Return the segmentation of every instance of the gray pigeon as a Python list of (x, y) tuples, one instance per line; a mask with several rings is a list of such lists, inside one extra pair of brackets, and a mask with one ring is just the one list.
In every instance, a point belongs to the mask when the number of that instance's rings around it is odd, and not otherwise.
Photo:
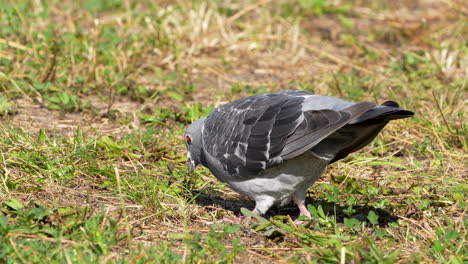
[(187, 128), (184, 137), (188, 151), (189, 171), (192, 172), (198, 164), (204, 165), (221, 181), (228, 184), (232, 189), (256, 201), (254, 214), (263, 215), (274, 204), (285, 205), (292, 200), (297, 204), (301, 216), (312, 217), (305, 205), (306, 191), (321, 175), (327, 165), (344, 158), (349, 154), (362, 148), (371, 142), (389, 121), (412, 116), (413, 112), (401, 109), (396, 101), (388, 101), (379, 106), (369, 102), (352, 103), (333, 97), (316, 95), (300, 90), (289, 90), (277, 93), (251, 96), (223, 105), (211, 112), (207, 117), (197, 120)]

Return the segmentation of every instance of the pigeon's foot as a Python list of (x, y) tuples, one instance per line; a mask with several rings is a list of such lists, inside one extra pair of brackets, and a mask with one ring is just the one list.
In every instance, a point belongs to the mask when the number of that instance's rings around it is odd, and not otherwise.
[[(308, 209), (306, 208), (305, 203), (304, 201), (299, 201), (295, 200), (296, 203), (300, 211), (300, 214), (298, 218), (302, 217), (300, 216), (305, 216), (310, 219), (312, 218), (312, 217)], [(297, 220), (297, 219), (293, 222), (298, 225), (302, 225), (307, 223), (310, 221)]]
[(294, 222), (294, 224), (299, 225), (304, 225), (308, 223), (310, 221), (298, 220), (296, 219)]

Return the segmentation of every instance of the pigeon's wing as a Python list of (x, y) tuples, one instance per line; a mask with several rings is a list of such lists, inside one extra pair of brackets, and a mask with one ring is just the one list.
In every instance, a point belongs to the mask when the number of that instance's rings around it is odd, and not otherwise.
[(203, 133), (203, 141), (204, 149), (212, 156), (220, 161), (224, 168), (231, 176), (250, 175), (255, 174), (267, 168), (272, 167), (283, 161), (297, 156), (306, 151), (335, 131), (374, 106), (370, 103), (358, 103), (340, 111), (330, 109), (303, 111), (303, 101), (312, 94), (302, 91), (287, 91), (280, 93), (247, 97), (222, 106), (211, 113), (206, 120)]
[(289, 159), (298, 156), (316, 145), (331, 134), (374, 107), (374, 104), (367, 102), (361, 102), (353, 105), (340, 111), (330, 110), (332, 109), (314, 110), (304, 112), (305, 119), (291, 136), (287, 138), (285, 146), (280, 155), (282, 159)]
[(204, 150), (222, 163), (223, 169), (233, 176), (238, 175), (255, 174), (262, 170), (266, 169), (270, 159), (278, 155), (284, 147), (285, 139), (294, 132), (303, 121), (304, 117), (301, 107), (305, 97), (294, 93), (278, 93), (276, 94), (258, 95), (244, 98), (227, 104), (216, 109), (207, 117), (203, 130), (203, 142)]

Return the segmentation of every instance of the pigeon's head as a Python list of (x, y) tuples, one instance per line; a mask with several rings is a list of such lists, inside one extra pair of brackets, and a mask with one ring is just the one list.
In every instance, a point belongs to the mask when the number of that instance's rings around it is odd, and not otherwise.
[(189, 172), (192, 173), (197, 165), (201, 163), (202, 149), (202, 129), (205, 122), (205, 117), (197, 120), (188, 127), (185, 132), (184, 137), (185, 142), (188, 152), (187, 156), (188, 160)]

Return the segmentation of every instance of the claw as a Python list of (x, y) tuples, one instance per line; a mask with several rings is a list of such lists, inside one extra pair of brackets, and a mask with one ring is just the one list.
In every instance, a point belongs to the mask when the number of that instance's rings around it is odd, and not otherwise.
[(294, 219), (294, 224), (299, 225), (304, 225), (310, 222), (308, 221), (310, 220), (300, 220), (296, 219), (295, 221)]

